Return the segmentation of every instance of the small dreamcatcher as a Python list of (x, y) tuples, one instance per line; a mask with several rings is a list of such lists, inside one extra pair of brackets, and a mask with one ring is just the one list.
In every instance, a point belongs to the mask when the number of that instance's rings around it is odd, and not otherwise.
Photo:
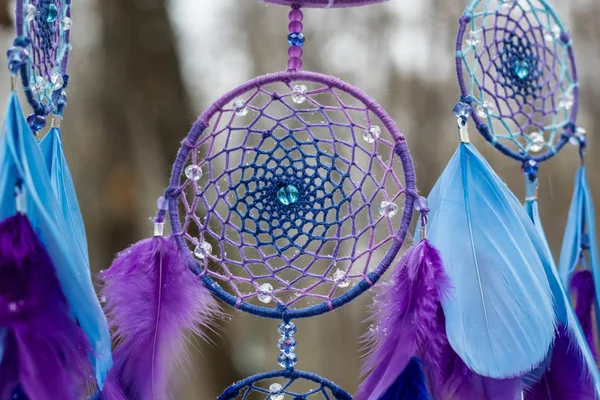
[[(12, 74), (12, 91), (0, 139), (1, 184), (3, 194), (0, 209), (1, 263), (0, 276), (0, 376), (0, 398), (51, 399), (55, 398), (76, 399), (86, 390), (90, 376), (95, 376), (98, 385), (102, 386), (105, 377), (112, 364), (111, 343), (108, 326), (92, 285), (85, 231), (73, 185), (62, 147), (59, 127), (66, 101), (67, 71), (71, 22), (70, 1), (46, 0), (15, 1), (17, 38), (7, 53), (9, 70)], [(26, 120), (17, 95), (18, 76), (33, 112)], [(38, 135), (46, 125), (46, 117), (52, 113), (52, 127), (42, 141), (38, 140)]]
[[(373, 400), (397, 398), (428, 399), (546, 399), (551, 398), (594, 399), (600, 396), (600, 375), (586, 338), (560, 279), (542, 230), (537, 207), (537, 164), (552, 157), (569, 141), (585, 149), (585, 132), (575, 125), (579, 91), (571, 41), (554, 12), (544, 0), (473, 0), (460, 19), (456, 53), (456, 60), (461, 99), (454, 110), (462, 143), (428, 197), (428, 231), (420, 230), (439, 251), (424, 245), (415, 247), (391, 278), (390, 288), (381, 294), (374, 318), (379, 329), (393, 334), (367, 336), (374, 347), (367, 360), (366, 370), (371, 372), (356, 398)], [(528, 196), (525, 209), (469, 141), (467, 126), (469, 118), (488, 142), (504, 154), (522, 163), (528, 187)], [(572, 231), (581, 230), (582, 212), (572, 216), (580, 225), (571, 227)], [(407, 387), (411, 387), (410, 396), (401, 397)], [(577, 264), (580, 249), (572, 253)], [(581, 199), (574, 207), (583, 208), (585, 203)]]
[[(335, 384), (313, 374), (295, 370), (297, 358), (294, 319), (312, 317), (340, 308), (373, 286), (396, 258), (410, 226), (416, 194), (415, 172), (404, 137), (384, 109), (358, 89), (334, 77), (302, 71), (303, 7), (348, 7), (375, 1), (271, 1), (292, 6), (289, 15), (289, 70), (256, 78), (223, 95), (200, 116), (182, 145), (174, 165), (170, 185), (159, 202), (154, 237), (125, 251), (104, 275), (108, 314), (120, 342), (115, 352), (115, 366), (102, 398), (113, 399), (124, 393), (129, 398), (161, 398), (168, 389), (168, 377), (183, 346), (183, 333), (207, 322), (218, 309), (207, 290), (234, 308), (265, 318), (281, 319), (278, 364), (284, 369), (251, 377), (226, 389), (218, 399), (351, 399), (350, 395)], [(171, 237), (163, 238), (166, 215), (171, 223)], [(172, 314), (157, 320), (160, 312)], [(140, 299), (154, 299), (143, 304)]]

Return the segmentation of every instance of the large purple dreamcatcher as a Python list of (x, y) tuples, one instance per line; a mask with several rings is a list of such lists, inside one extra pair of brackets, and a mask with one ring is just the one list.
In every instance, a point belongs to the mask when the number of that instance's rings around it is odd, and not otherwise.
[[(170, 185), (158, 204), (154, 238), (128, 249), (104, 275), (108, 314), (121, 342), (115, 353), (116, 367), (102, 398), (111, 398), (113, 392), (146, 398), (152, 393), (161, 396), (167, 388), (165, 365), (146, 350), (153, 345), (140, 339), (125, 317), (140, 319), (139, 312), (127, 306), (160, 282), (185, 279), (188, 284), (172, 285), (161, 292), (161, 298), (177, 297), (181, 332), (192, 325), (195, 320), (205, 324), (216, 307), (208, 295), (199, 292), (208, 289), (212, 294), (237, 309), (268, 318), (281, 319), (278, 363), (284, 370), (252, 376), (228, 388), (218, 399), (351, 399), (350, 395), (338, 386), (311, 373), (296, 371), (296, 326), (292, 320), (326, 313), (346, 304), (373, 286), (396, 258), (410, 226), (416, 194), (414, 170), (405, 139), (384, 109), (355, 87), (330, 76), (301, 71), (304, 39), (301, 7), (349, 7), (378, 1), (308, 1), (270, 1), (291, 6), (289, 17), (289, 58), (287, 71), (255, 78), (221, 97), (202, 114), (182, 144), (173, 168)], [(151, 365), (163, 372), (158, 385), (131, 380), (132, 365)], [(184, 265), (187, 271), (173, 267), (169, 274), (157, 276), (155, 256), (165, 265)], [(167, 215), (173, 229), (169, 239), (162, 238)], [(188, 290), (203, 303), (179, 294)], [(150, 331), (159, 336), (162, 327), (151, 327)], [(195, 317), (190, 319), (188, 305)]]

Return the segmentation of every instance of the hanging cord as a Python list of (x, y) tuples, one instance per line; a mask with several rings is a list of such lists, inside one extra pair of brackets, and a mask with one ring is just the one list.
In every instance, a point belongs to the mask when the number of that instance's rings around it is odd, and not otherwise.
[(428, 205), (428, 201), (425, 197), (419, 196), (415, 201), (414, 207), (416, 211), (420, 213), (420, 222), (421, 226), (420, 235), (420, 240), (427, 240), (427, 234), (428, 214), (430, 210)]
[(288, 41), (290, 45), (288, 52), (289, 59), (288, 62), (288, 71), (296, 71), (302, 68), (302, 53), (303, 55), (302, 47), (305, 41), (305, 38), (302, 32), (303, 28), (302, 19), (303, 21), (303, 12), (299, 9), (302, 7), (298, 4), (293, 4), (292, 9), (289, 14), (289, 18), (290, 22), (288, 27), (289, 29)]

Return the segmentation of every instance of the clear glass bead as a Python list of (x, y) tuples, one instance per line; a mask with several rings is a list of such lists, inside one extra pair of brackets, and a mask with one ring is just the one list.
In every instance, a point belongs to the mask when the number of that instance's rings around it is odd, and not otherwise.
[(483, 119), (484, 118), (488, 118), (488, 117), (490, 113), (493, 109), (494, 108), (492, 104), (488, 102), (483, 102), (482, 104), (478, 105), (476, 111), (478, 116)]
[(272, 300), (273, 286), (269, 283), (264, 283), (259, 286), (258, 297), (259, 301), (266, 304), (270, 303)]
[(292, 368), (296, 365), (298, 360), (296, 354), (294, 353), (287, 354), (281, 353), (278, 357), (278, 363), (282, 368), (286, 368), (287, 369)]
[(376, 125), (372, 125), (365, 131), (363, 135), (363, 139), (368, 143), (373, 143), (380, 137), (381, 133), (381, 129), (380, 127)]
[(185, 174), (187, 178), (193, 181), (197, 181), (200, 180), (203, 175), (203, 173), (201, 167), (197, 165), (190, 165), (185, 168)]
[(296, 340), (292, 337), (282, 337), (278, 342), (278, 347), (280, 351), (287, 354), (288, 353), (292, 353), (295, 351), (296, 347)]
[(27, 4), (25, 8), (25, 18), (26, 22), (30, 22), (34, 20), (38, 13), (37, 7), (35, 5), (31, 4)]
[(515, 2), (515, 0), (501, 0), (501, 8), (506, 9), (510, 9), (514, 6)]
[(283, 386), (278, 383), (274, 383), (269, 386), (269, 391), (270, 395), (269, 400), (282, 400), (286, 397), (285, 396), (283, 392)]
[(472, 31), (468, 33), (466, 41), (467, 45), (474, 47), (475, 47), (480, 43), (481, 33), (480, 31)]
[(297, 188), (293, 185), (287, 185), (278, 190), (277, 194), (278, 200), (284, 205), (289, 205), (294, 203), (298, 200), (299, 196), (299, 192)]
[(350, 280), (346, 277), (346, 272), (340, 269), (338, 269), (334, 272), (333, 277), (333, 279), (337, 286), (343, 288), (348, 287), (350, 284)]
[(296, 334), (297, 330), (296, 325), (292, 322), (287, 323), (283, 322), (279, 324), (278, 329), (279, 334), (284, 337), (292, 337)]
[(557, 25), (553, 25), (551, 29), (551, 32), (554, 39), (559, 39), (562, 33), (562, 32), (561, 28)]
[(69, 31), (72, 27), (73, 26), (73, 22), (71, 18), (66, 16), (61, 21), (61, 29), (64, 31)]
[(212, 255), (212, 245), (205, 241), (201, 241), (203, 242), (198, 243), (194, 251), (194, 254), (197, 258), (202, 260)]
[(48, 23), (53, 23), (57, 20), (59, 12), (58, 13), (58, 9), (55, 4), (50, 4), (47, 12), (46, 19)]
[(61, 73), (53, 73), (51, 76), (51, 82), (53, 86), (53, 90), (57, 90), (61, 89), (64, 85), (64, 79)]
[(236, 99), (233, 104), (237, 116), (244, 116), (248, 114), (248, 109), (245, 102), (240, 99)]
[(305, 85), (295, 85), (293, 88), (292, 97), (293, 101), (297, 104), (301, 104), (305, 102), (308, 89)]
[(562, 109), (569, 110), (573, 107), (574, 103), (574, 95), (570, 92), (572, 91), (568, 91), (562, 94), (561, 94), (558, 100), (558, 105), (559, 109)]
[(37, 76), (35, 80), (35, 82), (31, 87), (32, 92), (37, 95), (41, 95), (45, 94), (47, 86), (47, 82), (45, 78), (41, 76)]
[(530, 151), (537, 152), (539, 152), (544, 149), (545, 141), (543, 134), (539, 132), (534, 132), (529, 135), (529, 137), (531, 141)]
[(381, 216), (387, 217), (391, 217), (395, 216), (398, 212), (398, 207), (395, 203), (387, 201), (383, 201), (380, 205), (378, 210)]

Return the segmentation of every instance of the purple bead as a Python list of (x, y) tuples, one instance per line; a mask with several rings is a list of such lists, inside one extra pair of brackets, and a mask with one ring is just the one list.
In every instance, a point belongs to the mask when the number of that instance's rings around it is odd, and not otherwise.
[(301, 10), (297, 9), (294, 9), (290, 11), (289, 16), (289, 20), (292, 21), (302, 21), (303, 19), (303, 14)]
[(301, 68), (302, 66), (302, 60), (298, 57), (291, 57), (288, 62), (288, 68), (291, 70), (297, 70)]
[(162, 196), (158, 198), (157, 203), (157, 208), (160, 210), (164, 211), (168, 210), (168, 201), (163, 197), (165, 196)]
[(302, 22), (298, 21), (293, 21), (289, 23), (289, 31), (292, 33), (298, 33), (302, 32), (303, 28), (303, 26)]
[(422, 212), (429, 212), (428, 200), (424, 197), (420, 196), (419, 198), (415, 200), (414, 205), (416, 211), (421, 213)]
[(46, 120), (43, 116), (34, 114), (31, 114), (27, 119), (27, 121), (29, 125), (33, 131), (37, 132), (44, 128), (46, 125)]
[(301, 57), (303, 53), (302, 48), (298, 46), (291, 46), (288, 51), (288, 56), (291, 57)]

